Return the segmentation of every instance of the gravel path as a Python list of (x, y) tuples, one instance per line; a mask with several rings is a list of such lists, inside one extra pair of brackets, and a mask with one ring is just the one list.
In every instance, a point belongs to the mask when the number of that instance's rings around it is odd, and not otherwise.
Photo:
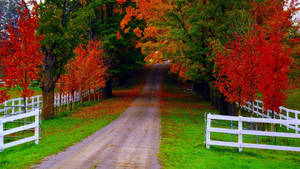
[(160, 88), (165, 65), (153, 65), (146, 81), (145, 86), (139, 96), (123, 114), (116, 120), (104, 128), (103, 128), (81, 142), (56, 155), (51, 156), (47, 158), (40, 164), (33, 168), (48, 169), (88, 169), (92, 168), (111, 169), (117, 168), (118, 169), (124, 168), (133, 169), (155, 169), (160, 168), (156, 155), (159, 149), (160, 131), (160, 118), (158, 100), (158, 92)]

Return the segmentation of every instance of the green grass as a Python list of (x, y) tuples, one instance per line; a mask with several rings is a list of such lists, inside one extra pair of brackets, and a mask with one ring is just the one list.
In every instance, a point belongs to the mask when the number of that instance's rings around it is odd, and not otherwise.
[[(223, 147), (217, 146), (213, 146), (209, 149), (206, 149), (205, 144), (205, 130), (204, 113), (207, 112), (218, 113), (215, 109), (211, 107), (209, 102), (203, 101), (199, 96), (187, 96), (183, 94), (183, 90), (170, 84), (164, 85), (164, 89), (169, 94), (162, 94), (161, 109), (162, 110), (161, 117), (161, 143), (160, 147), (159, 160), (163, 168), (178, 169), (215, 169), (231, 169), (235, 168), (240, 169), (245, 169), (249, 168), (258, 169), (266, 168), (279, 169), (285, 169), (289, 168), (294, 169), (300, 168), (300, 153), (270, 150), (245, 149), (240, 154), (236, 148)], [(238, 139), (236, 137), (217, 135), (211, 134), (214, 139), (222, 139), (229, 141)], [(276, 142), (286, 143), (300, 146), (300, 141), (291, 139), (287, 141), (284, 139)], [(264, 142), (269, 141), (262, 138), (260, 138), (260, 142)], [(250, 139), (247, 140), (251, 143)]]
[(15, 168), (13, 169), (22, 168), (27, 168), (31, 165), (35, 164), (42, 160), (45, 157), (52, 154), (57, 153), (92, 134), (99, 129), (105, 126), (118, 117), (118, 115), (106, 115), (99, 119), (83, 119), (68, 117), (58, 118), (50, 120), (44, 121), (42, 123), (43, 134), (39, 144), (29, 143), (11, 148), (4, 150), (0, 155), (0, 169), (10, 168)]
[[(86, 107), (91, 105), (96, 106), (103, 104), (104, 103), (85, 103), (83, 107), (77, 107), (73, 113), (63, 112), (59, 113), (57, 117), (53, 119), (47, 120), (42, 120), (42, 138), (37, 146), (33, 142), (10, 148), (6, 149), (0, 153), (0, 169), (13, 169), (30, 168), (30, 166), (40, 162), (44, 157), (57, 153), (89, 136), (101, 128), (107, 125), (118, 117), (125, 110), (126, 106), (124, 105), (118, 112), (110, 113), (105, 110), (94, 109), (91, 107)], [(80, 118), (74, 114), (79, 111), (82, 112), (90, 111), (93, 109), (97, 113), (101, 113), (101, 117), (97, 118), (93, 118), (87, 117)], [(107, 104), (113, 104), (116, 102), (122, 102), (121, 98), (114, 98), (112, 99), (106, 100)]]
[(287, 98), (285, 105), (286, 107), (291, 109), (300, 110), (300, 88), (292, 90), (291, 89), (288, 93)]
[[(10, 91), (9, 89), (7, 94), (11, 97), (8, 99), (12, 99), (22, 97), (21, 94), (21, 89), (19, 88), (10, 88)], [(34, 92), (33, 96), (34, 95), (40, 95), (42, 92), (41, 88), (37, 87), (30, 87), (30, 90), (31, 88)]]
[[(99, 102), (86, 102), (78, 107), (78, 104), (72, 112), (64, 111), (58, 113), (56, 118), (42, 121), (42, 138), (37, 146), (33, 142), (9, 148), (0, 153), (0, 169), (19, 169), (28, 168), (38, 163), (47, 156), (60, 152), (70, 146), (82, 140), (119, 117), (119, 115), (125, 111), (132, 101), (139, 93), (141, 86), (137, 85), (125, 90), (113, 90), (114, 97), (106, 100), (102, 100)], [(7, 124), (5, 127), (10, 128), (16, 124)]]
[[(297, 89), (290, 89), (287, 93), (286, 99), (283, 106), (287, 108), (296, 110), (300, 110), (300, 88), (295, 88)], [(258, 99), (261, 100), (262, 100), (262, 94), (260, 93), (256, 94), (258, 95)]]

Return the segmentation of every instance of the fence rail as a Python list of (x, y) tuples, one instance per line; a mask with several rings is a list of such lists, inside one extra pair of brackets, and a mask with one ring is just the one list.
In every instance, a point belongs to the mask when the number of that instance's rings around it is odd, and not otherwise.
[[(300, 152), (300, 147), (283, 146), (275, 145), (258, 144), (248, 143), (243, 142), (243, 135), (267, 136), (274, 137), (283, 137), (300, 139), (300, 134), (295, 133), (277, 132), (263, 131), (251, 130), (247, 130), (243, 129), (243, 122), (258, 123), (266, 123), (286, 125), (300, 125), (300, 121), (295, 119), (287, 120), (277, 119), (259, 118), (255, 118), (236, 116), (231, 116), (217, 115), (207, 114), (206, 133), (206, 146), (208, 149), (212, 145), (224, 146), (235, 147), (239, 148), (240, 153), (243, 148), (247, 148), (268, 149), (278, 150), (295, 151)], [(233, 134), (238, 135), (238, 142), (219, 141), (211, 139), (211, 132), (218, 133)], [(211, 126), (211, 121), (213, 120), (234, 121), (238, 122), (238, 128), (236, 129), (219, 128)]]
[[(255, 102), (253, 102), (253, 104), (251, 102), (246, 102), (246, 106), (241, 106), (249, 112), (252, 112), (257, 115), (261, 117), (268, 118), (272, 118), (272, 112), (271, 110), (267, 110), (265, 114), (264, 111), (264, 109), (263, 102), (259, 100), (255, 100)], [(275, 118), (285, 120), (300, 120), (300, 111), (286, 108), (282, 106), (279, 107), (280, 113), (274, 112)], [(282, 125), (286, 126), (287, 130), (291, 129), (295, 130), (296, 134), (300, 132), (300, 126), (291, 124), (281, 124), (282, 127)], [(252, 106), (252, 104), (253, 105), (253, 109)]]
[[(17, 98), (8, 100), (2, 103), (0, 107), (0, 115), (5, 116), (9, 116), (17, 114), (24, 113), (25, 111), (25, 106), (26, 108), (26, 112), (29, 112), (36, 108), (41, 108), (42, 106), (42, 95), (37, 95), (25, 99), (26, 101), (25, 100), (24, 102), (24, 98)], [(69, 103), (75, 102), (79, 102), (80, 100), (80, 92), (75, 92), (73, 97), (71, 94), (65, 94), (55, 93), (54, 98), (54, 106), (56, 107), (65, 105)], [(90, 94), (87, 92), (83, 92), (82, 97), (84, 98), (88, 96)], [(93, 89), (91, 93), (94, 93)], [(24, 103), (26, 102), (26, 107)]]
[[(33, 141), (38, 144), (40, 134), (40, 112), (42, 105), (42, 95), (33, 96), (28, 98), (17, 98), (8, 100), (0, 104), (0, 152), (7, 148), (21, 144)], [(82, 93), (78, 92), (74, 92), (72, 96), (70, 93), (65, 94), (55, 93), (54, 98), (54, 106), (57, 107), (65, 105), (69, 103), (79, 102), (81, 99), (86, 97), (93, 93), (95, 94), (97, 90), (89, 90), (91, 91), (86, 91)], [(8, 136), (16, 133), (24, 131), (28, 131), (29, 130), (34, 130), (34, 135), (29, 137), (26, 135), (21, 137), (19, 136)], [(6, 123), (14, 123), (13, 128), (9, 128), (7, 131), (4, 127)], [(11, 142), (5, 143), (5, 138), (19, 138)], [(29, 122), (25, 120), (27, 118), (34, 118), (34, 122)], [(21, 119), (25, 121), (17, 121)]]
[[(35, 141), (35, 144), (38, 144), (39, 140), (40, 125), (40, 109), (35, 109), (27, 113), (18, 114), (13, 116), (6, 116), (0, 117), (0, 151), (2, 151), (7, 148), (25, 143), (33, 141)], [(6, 143), (5, 142), (5, 136), (31, 129), (34, 129), (34, 134), (33, 136), (29, 136), (12, 142)], [(23, 123), (26, 125), (20, 126), (16, 126), (12, 128), (8, 129), (5, 130), (4, 125), (5, 127), (5, 123), (13, 122), (17, 120), (29, 118), (34, 116), (34, 121), (32, 122)]]

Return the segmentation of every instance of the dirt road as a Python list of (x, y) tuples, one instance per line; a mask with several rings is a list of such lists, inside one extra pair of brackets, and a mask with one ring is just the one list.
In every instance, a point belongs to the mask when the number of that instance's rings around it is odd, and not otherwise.
[(151, 70), (146, 80), (146, 83), (140, 95), (124, 113), (116, 120), (107, 126), (81, 142), (56, 155), (51, 156), (47, 158), (40, 164), (33, 168), (48, 169), (88, 169), (92, 168), (111, 169), (117, 168), (118, 169), (124, 168), (133, 169), (153, 169), (160, 168), (156, 155), (158, 153), (160, 136), (159, 132), (160, 122), (158, 99), (157, 95), (161, 85), (163, 73), (165, 65), (154, 65)]

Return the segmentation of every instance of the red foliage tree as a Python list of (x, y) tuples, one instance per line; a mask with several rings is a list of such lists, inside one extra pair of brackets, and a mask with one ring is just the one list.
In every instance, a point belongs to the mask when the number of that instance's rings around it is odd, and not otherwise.
[(219, 91), (226, 96), (227, 100), (232, 103), (236, 102), (240, 104), (244, 105), (246, 101), (251, 101), (252, 103), (255, 99), (258, 91), (259, 75), (259, 68), (258, 70), (259, 62), (259, 58), (258, 53), (255, 52), (256, 48), (261, 44), (259, 37), (249, 36), (242, 37), (236, 36), (236, 39), (226, 45), (227, 49), (225, 50), (224, 54), (217, 53), (216, 61), (216, 65), (218, 68), (217, 80), (215, 84)]
[[(27, 3), (23, 0), (19, 5), (20, 6), (18, 10), (19, 16), (17, 23), (17, 26), (10, 24), (7, 31), (3, 35), (3, 40), (1, 48), (1, 64), (3, 68), (2, 72), (3, 76), (3, 80), (9, 88), (19, 86), (22, 90), (21, 94), (24, 98), (29, 97), (33, 94), (32, 90), (28, 88), (32, 81), (38, 79), (39, 70), (38, 66), (42, 64), (42, 60), (43, 56), (40, 50), (40, 42), (42, 37), (36, 35), (36, 29), (38, 26), (38, 21), (37, 4), (34, 0)], [(28, 9), (29, 5), (32, 6), (32, 9)]]
[[(286, 47), (281, 44), (282, 37), (274, 33), (274, 34), (269, 37), (269, 40), (265, 40), (264, 44), (257, 49), (262, 54), (260, 58), (260, 82), (258, 86), (261, 93), (262, 93), (263, 97), (264, 106), (265, 110), (271, 109), (273, 112), (276, 111), (279, 113), (279, 106), (283, 105), (284, 101), (286, 97), (286, 91), (288, 88), (288, 72), (290, 72), (290, 67), (292, 63), (292, 59), (290, 56), (291, 48)], [(273, 115), (274, 117), (274, 112)]]
[(247, 101), (253, 102), (258, 92), (262, 92), (265, 111), (266, 110), (271, 109), (270, 110), (279, 112), (279, 107), (283, 104), (288, 86), (288, 73), (293, 60), (290, 58), (291, 49), (286, 42), (295, 43), (295, 39), (287, 38), (287, 32), (292, 24), (291, 15), (296, 9), (293, 4), (294, 2), (292, 1), (288, 10), (283, 10), (283, 3), (279, 1), (278, 2), (267, 0), (264, 4), (254, 4), (255, 11), (254, 16), (256, 23), (252, 26), (251, 30), (248, 34), (241, 36), (236, 36), (236, 39), (227, 45), (224, 54), (217, 53), (216, 64), (218, 72), (216, 86), (227, 98), (231, 102), (236, 102), (243, 104)]

